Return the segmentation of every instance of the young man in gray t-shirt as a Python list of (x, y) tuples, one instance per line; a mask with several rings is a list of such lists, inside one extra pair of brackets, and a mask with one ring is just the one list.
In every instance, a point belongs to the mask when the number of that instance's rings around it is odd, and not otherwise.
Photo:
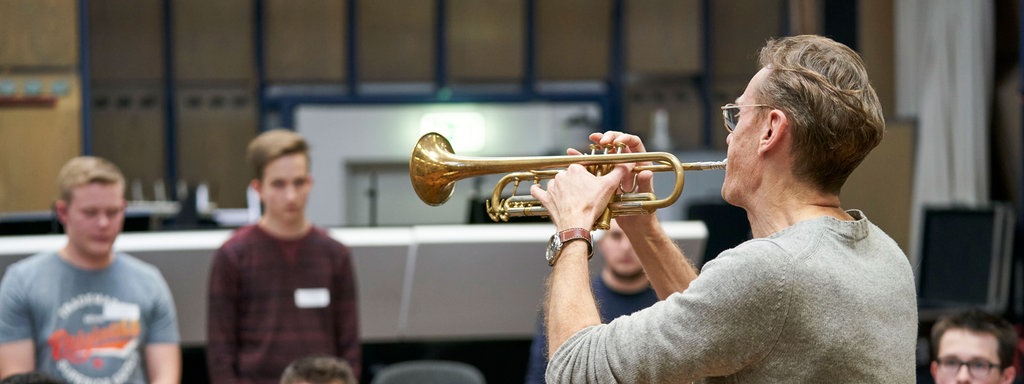
[(0, 283), (0, 364), (0, 378), (24, 372), (39, 371), (58, 376), (70, 383), (179, 383), (181, 375), (181, 358), (175, 310), (168, 286), (156, 268), (126, 254), (113, 252), (113, 244), (122, 227), (125, 208), (123, 176), (116, 166), (105, 160), (93, 157), (77, 157), (68, 162), (59, 173), (60, 197), (55, 208), (67, 234), (67, 244), (59, 250), (37, 254), (9, 267)]

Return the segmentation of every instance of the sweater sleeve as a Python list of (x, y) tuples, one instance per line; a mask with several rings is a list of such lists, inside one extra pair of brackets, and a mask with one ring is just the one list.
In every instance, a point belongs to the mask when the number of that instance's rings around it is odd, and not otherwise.
[(235, 383), (238, 379), (238, 326), (237, 321), (238, 315), (237, 302), (239, 294), (239, 280), (237, 266), (233, 264), (225, 247), (221, 247), (216, 253), (213, 260), (209, 280), (208, 298), (207, 341), (207, 362), (211, 383)]
[(360, 341), (357, 284), (350, 251), (346, 246), (336, 243), (338, 256), (337, 274), (334, 283), (335, 296), (338, 297), (337, 304), (334, 308), (337, 321), (337, 349), (351, 366), (353, 373), (357, 379), (361, 376), (361, 353), (362, 349)]
[(790, 265), (780, 249), (772, 243), (753, 241), (742, 247), (727, 251), (706, 265), (699, 278), (694, 281), (686, 291), (674, 294), (651, 307), (629, 316), (620, 317), (608, 324), (588, 327), (574, 335), (556, 351), (550, 360), (546, 376), (548, 382), (689, 382), (699, 378), (729, 375), (765, 357), (778, 339), (784, 325), (790, 293), (787, 289), (786, 278)]

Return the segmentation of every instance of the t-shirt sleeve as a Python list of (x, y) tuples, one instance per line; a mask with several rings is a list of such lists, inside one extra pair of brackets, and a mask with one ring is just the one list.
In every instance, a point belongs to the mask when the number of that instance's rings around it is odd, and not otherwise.
[(155, 298), (150, 319), (148, 338), (147, 343), (180, 343), (180, 336), (176, 316), (176, 310), (172, 295), (166, 282), (158, 270), (154, 271)]
[(207, 319), (207, 344), (206, 353), (208, 370), (211, 381), (215, 383), (230, 382), (237, 379), (237, 336), (238, 328), (237, 324), (238, 282), (238, 270), (230, 260), (230, 253), (227, 246), (222, 246), (216, 253), (212, 262), (208, 282)]
[(32, 338), (30, 309), (25, 296), (24, 280), (16, 267), (9, 267), (0, 284), (0, 344)]
[(606, 325), (592, 326), (578, 332), (563, 344), (550, 359), (546, 377), (549, 382), (689, 382), (698, 378), (729, 375), (764, 357), (776, 342), (783, 326), (789, 297), (785, 279), (789, 267), (779, 248), (768, 241), (725, 252), (707, 265), (688, 289), (635, 314), (621, 317)]

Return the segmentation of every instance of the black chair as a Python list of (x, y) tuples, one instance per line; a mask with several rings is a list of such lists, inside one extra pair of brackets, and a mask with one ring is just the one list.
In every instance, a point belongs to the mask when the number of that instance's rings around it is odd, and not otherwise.
[(486, 384), (485, 378), (480, 370), (473, 366), (462, 362), (438, 360), (415, 360), (391, 364), (381, 370), (372, 380), (372, 384)]
[(704, 257), (699, 263), (698, 267), (713, 259), (723, 251), (734, 247), (751, 238), (751, 228), (745, 210), (720, 200), (715, 201), (697, 202), (690, 204), (687, 210), (687, 219), (692, 220), (699, 220), (704, 222), (708, 231), (708, 236), (705, 248)]

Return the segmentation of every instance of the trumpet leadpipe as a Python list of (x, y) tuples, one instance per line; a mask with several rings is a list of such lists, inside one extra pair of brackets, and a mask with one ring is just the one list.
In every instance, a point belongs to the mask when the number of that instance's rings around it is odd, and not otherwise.
[[(720, 161), (699, 162), (685, 163), (679, 163), (684, 171), (696, 171), (725, 169), (727, 165), (727, 159)], [(651, 165), (641, 165), (633, 167), (633, 172), (639, 172), (647, 170), (654, 172), (665, 172), (673, 170), (673, 166), (669, 164), (653, 164)]]
[(722, 161), (699, 162), (687, 163), (682, 163), (684, 170), (708, 170), (725, 169), (727, 165), (727, 159), (723, 159)]

